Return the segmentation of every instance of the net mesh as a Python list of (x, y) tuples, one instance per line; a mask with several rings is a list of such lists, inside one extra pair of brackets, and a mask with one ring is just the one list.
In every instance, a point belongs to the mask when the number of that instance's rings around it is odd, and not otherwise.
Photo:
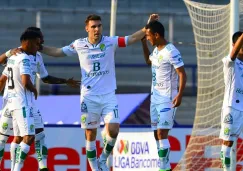
[(222, 58), (229, 54), (230, 34), (230, 5), (212, 5), (185, 0), (184, 1), (188, 10), (193, 28), (197, 54), (198, 76), (198, 83), (197, 102), (195, 118), (191, 136), (188, 142), (187, 148), (181, 160), (174, 170), (189, 170), (191, 171), (220, 170), (221, 164), (219, 157), (221, 146), (221, 142), (218, 137), (220, 130), (220, 122), (222, 103), (224, 91), (224, 87)]

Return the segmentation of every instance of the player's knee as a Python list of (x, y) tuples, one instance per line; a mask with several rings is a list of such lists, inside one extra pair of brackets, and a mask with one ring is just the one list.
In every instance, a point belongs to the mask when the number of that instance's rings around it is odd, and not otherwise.
[(25, 143), (29, 145), (30, 145), (34, 142), (35, 136), (33, 135), (26, 135), (25, 137), (24, 135), (23, 142)]
[(155, 140), (160, 140), (158, 138), (157, 131), (158, 130), (154, 130), (154, 136)]
[(119, 124), (109, 124), (108, 127), (109, 136), (112, 138), (117, 138), (119, 131)]
[(21, 144), (19, 143), (24, 139), (20, 136), (14, 136), (13, 142), (17, 144)]
[(158, 129), (157, 131), (157, 135), (159, 140), (162, 139), (167, 139), (168, 137), (168, 135), (169, 129)]
[(232, 141), (223, 141), (223, 145), (230, 147), (232, 147), (234, 142)]
[(97, 129), (87, 129), (85, 130), (86, 140), (91, 141), (97, 140), (96, 139)]

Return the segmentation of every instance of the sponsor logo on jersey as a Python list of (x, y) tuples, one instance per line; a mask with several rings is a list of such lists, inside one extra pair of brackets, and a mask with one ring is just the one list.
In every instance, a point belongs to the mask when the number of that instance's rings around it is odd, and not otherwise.
[(227, 114), (229, 115), (226, 115), (224, 119), (224, 123), (231, 124), (233, 124), (233, 118), (231, 114)]
[(236, 91), (236, 93), (243, 94), (243, 89), (237, 88)]
[(28, 59), (24, 59), (22, 60), (23, 66), (30, 66), (30, 60)]
[(109, 70), (105, 70), (107, 71), (98, 71), (87, 73), (86, 72), (85, 77), (91, 77), (104, 75), (109, 74)]
[(100, 49), (101, 51), (105, 51), (106, 49), (106, 48), (105, 44), (101, 43), (103, 44), (100, 44)]
[(81, 112), (85, 112), (84, 113), (88, 112), (87, 106), (83, 101), (81, 104)]
[(107, 53), (104, 52), (99, 54), (88, 55), (88, 59), (97, 59), (105, 57), (105, 54)]
[(9, 64), (13, 64), (14, 66), (15, 60), (11, 59), (10, 60), (9, 58), (7, 63)]

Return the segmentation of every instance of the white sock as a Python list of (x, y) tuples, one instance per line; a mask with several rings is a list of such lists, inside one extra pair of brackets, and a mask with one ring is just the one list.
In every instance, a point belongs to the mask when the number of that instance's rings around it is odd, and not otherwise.
[(96, 153), (96, 141), (86, 141), (86, 155), (88, 159), (89, 164), (92, 170), (92, 171), (94, 170), (98, 170), (98, 165)]
[(160, 146), (159, 140), (156, 140), (157, 149), (159, 152)]
[(10, 146), (10, 151), (11, 165), (11, 170), (14, 170), (15, 161), (17, 148), (18, 148), (19, 144), (12, 142)]
[(4, 154), (5, 145), (9, 137), (5, 135), (0, 134), (0, 165)]
[(160, 147), (159, 152), (160, 165), (160, 169), (169, 169), (171, 168), (169, 158), (170, 148), (170, 144), (168, 140), (169, 139), (161, 139), (163, 140), (159, 140)]
[(16, 163), (15, 161), (14, 171), (20, 171), (23, 165), (24, 160), (25, 160), (28, 153), (30, 149), (30, 146), (27, 144), (23, 142), (21, 142), (17, 150), (16, 157)]
[(106, 143), (104, 147), (101, 155), (100, 156), (100, 161), (102, 161), (106, 162), (107, 160), (107, 159), (111, 153), (115, 144), (116, 140), (116, 138), (114, 138), (110, 137), (107, 133), (106, 138)]

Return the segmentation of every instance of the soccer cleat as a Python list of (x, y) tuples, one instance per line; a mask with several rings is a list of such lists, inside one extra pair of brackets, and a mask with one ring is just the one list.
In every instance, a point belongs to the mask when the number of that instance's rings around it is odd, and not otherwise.
[(109, 171), (109, 168), (107, 166), (106, 161), (100, 161), (98, 158), (98, 167), (100, 171)]
[(46, 168), (42, 168), (42, 169), (39, 170), (41, 171), (50, 171)]

